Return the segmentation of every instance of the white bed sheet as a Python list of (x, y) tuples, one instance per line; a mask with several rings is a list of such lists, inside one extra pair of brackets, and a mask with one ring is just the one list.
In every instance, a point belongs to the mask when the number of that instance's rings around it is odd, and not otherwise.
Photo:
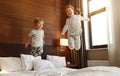
[(110, 67), (106, 66), (98, 66), (94, 67), (90, 67), (81, 69), (72, 69), (63, 67), (59, 68), (48, 69), (46, 70), (32, 71), (24, 71), (14, 72), (10, 72), (6, 73), (8, 72), (4, 73), (0, 72), (0, 76), (120, 76), (120, 68), (116, 67), (112, 67), (108, 66)]
[(97, 66), (93, 67), (89, 67), (77, 70), (78, 71), (70, 72), (63, 75), (65, 76), (120, 76), (120, 68), (111, 66)]
[(4, 72), (6, 71), (2, 72), (4, 71), (0, 72), (0, 76), (35, 76), (36, 71), (22, 71), (10, 72)]
[(60, 76), (64, 75), (64, 74), (69, 72), (76, 71), (76, 69), (72, 69), (64, 67), (59, 67), (61, 68), (56, 68), (44, 70), (34, 71), (25, 71), (11, 72), (0, 72), (0, 76)]

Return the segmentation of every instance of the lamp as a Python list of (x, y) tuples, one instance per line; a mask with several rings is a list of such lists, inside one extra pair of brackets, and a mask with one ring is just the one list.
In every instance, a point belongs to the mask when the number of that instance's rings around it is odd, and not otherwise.
[(61, 48), (60, 51), (64, 51), (65, 50), (65, 46), (68, 46), (68, 39), (62, 38), (60, 40), (60, 44)]

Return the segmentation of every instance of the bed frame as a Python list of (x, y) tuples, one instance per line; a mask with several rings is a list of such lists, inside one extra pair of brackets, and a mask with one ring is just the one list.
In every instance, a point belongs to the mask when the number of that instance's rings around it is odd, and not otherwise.
[[(4, 43), (0, 43), (0, 57), (19, 57), (21, 53), (22, 54), (30, 54), (30, 46), (26, 49), (24, 48), (24, 44), (13, 44), (9, 43), (5, 44)], [(55, 45), (44, 45), (44, 51), (42, 55), (42, 58), (45, 59), (46, 57), (46, 55), (57, 55), (57, 50), (56, 52), (57, 46)]]

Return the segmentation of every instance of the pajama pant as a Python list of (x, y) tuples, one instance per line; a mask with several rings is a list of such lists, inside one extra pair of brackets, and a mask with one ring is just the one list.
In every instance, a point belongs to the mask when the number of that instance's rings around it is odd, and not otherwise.
[(38, 46), (40, 47), (32, 47), (31, 54), (34, 56), (40, 56), (43, 52), (43, 46)]
[(69, 36), (68, 37), (68, 46), (71, 50), (75, 50), (73, 49), (78, 50), (81, 48), (81, 42), (80, 35), (71, 35)]

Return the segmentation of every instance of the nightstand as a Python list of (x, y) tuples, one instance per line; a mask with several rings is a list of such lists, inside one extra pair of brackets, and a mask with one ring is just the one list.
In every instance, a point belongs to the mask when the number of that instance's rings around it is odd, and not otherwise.
[(67, 64), (67, 66), (65, 67), (72, 68), (79, 69), (80, 67), (80, 65), (78, 64)]

